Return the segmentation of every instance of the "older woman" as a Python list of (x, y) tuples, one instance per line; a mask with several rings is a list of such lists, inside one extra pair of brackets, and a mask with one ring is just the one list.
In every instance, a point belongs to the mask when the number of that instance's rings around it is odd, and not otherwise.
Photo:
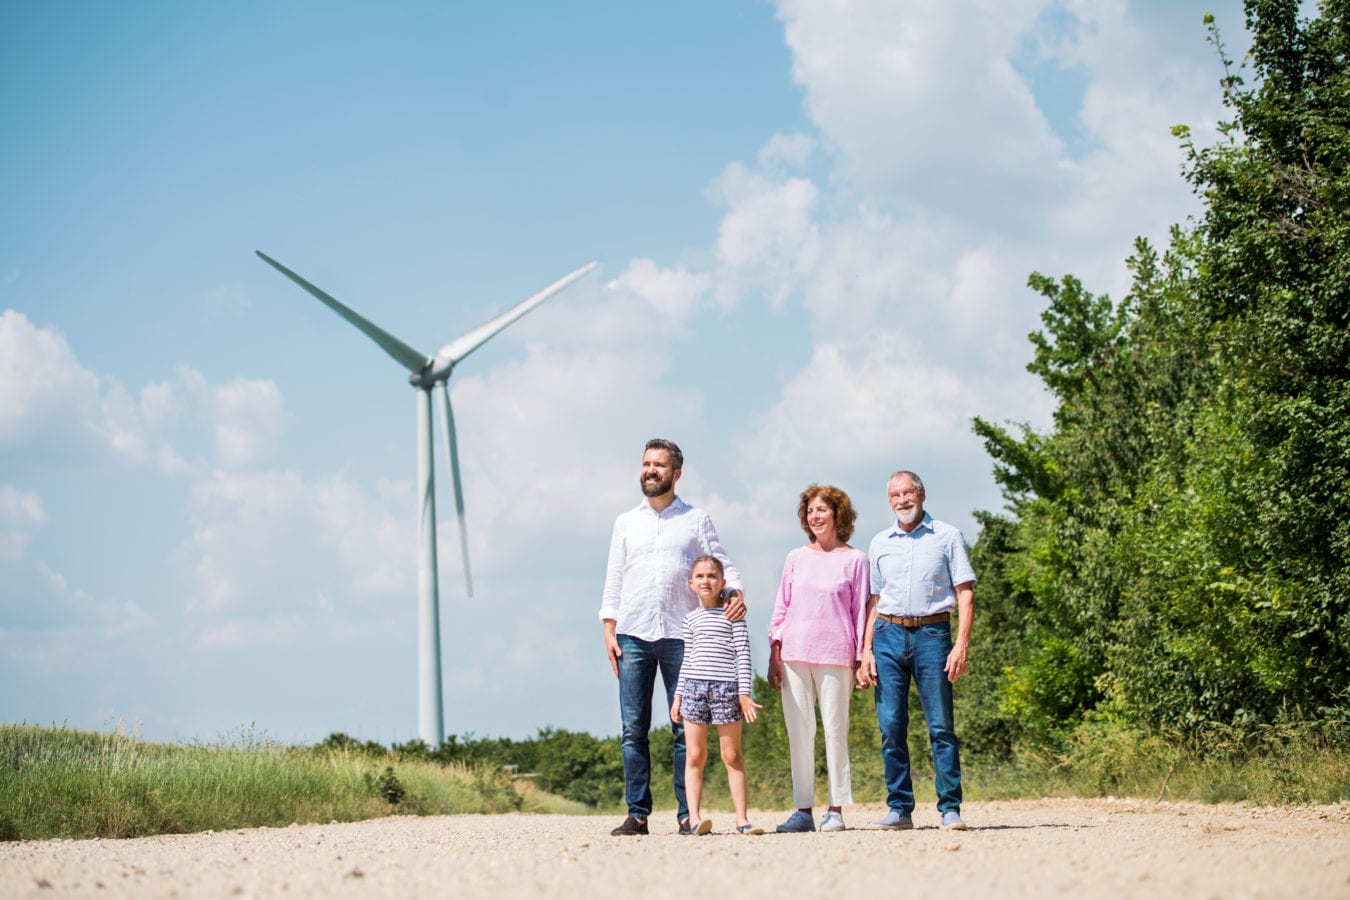
[(769, 628), (771, 651), (768, 676), (770, 687), (782, 693), (784, 715), (789, 739), (795, 811), (776, 831), (807, 832), (816, 830), (812, 812), (815, 787), (815, 706), (818, 699), (824, 728), (830, 805), (821, 820), (820, 831), (844, 831), (841, 806), (852, 802), (850, 764), (848, 754), (849, 703), (862, 650), (869, 586), (869, 568), (866, 553), (848, 546), (857, 515), (847, 494), (834, 486), (812, 484), (801, 494), (798, 509), (799, 523), (811, 542), (788, 553)]

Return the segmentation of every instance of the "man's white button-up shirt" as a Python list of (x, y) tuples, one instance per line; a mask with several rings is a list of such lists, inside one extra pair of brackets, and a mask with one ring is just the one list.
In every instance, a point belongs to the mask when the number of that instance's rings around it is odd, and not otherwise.
[(645, 501), (615, 519), (599, 618), (616, 620), (616, 632), (647, 641), (683, 638), (683, 618), (700, 603), (688, 583), (693, 560), (702, 555), (711, 555), (723, 562), (728, 591), (741, 589), (740, 573), (731, 563), (709, 515), (677, 498), (659, 514)]

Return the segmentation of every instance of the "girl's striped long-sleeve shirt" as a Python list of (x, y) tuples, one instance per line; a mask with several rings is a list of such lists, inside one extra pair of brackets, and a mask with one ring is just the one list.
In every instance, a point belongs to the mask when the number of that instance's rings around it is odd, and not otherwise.
[(722, 607), (700, 608), (686, 614), (683, 623), (685, 650), (675, 694), (682, 697), (687, 679), (732, 682), (738, 683), (738, 694), (751, 695), (752, 675), (749, 634), (745, 621), (729, 622), (725, 617), (725, 611)]

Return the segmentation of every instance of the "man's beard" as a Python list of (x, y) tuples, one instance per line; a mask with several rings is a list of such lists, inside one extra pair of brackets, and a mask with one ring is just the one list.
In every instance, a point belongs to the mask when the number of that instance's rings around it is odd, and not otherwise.
[(898, 522), (903, 525), (911, 525), (915, 524), (921, 520), (923, 515), (923, 511), (921, 507), (912, 507), (906, 510), (900, 510), (896, 511)]
[(642, 491), (646, 497), (655, 497), (660, 496), (668, 492), (674, 485), (673, 475), (663, 478), (658, 475), (656, 476), (643, 477), (640, 481)]

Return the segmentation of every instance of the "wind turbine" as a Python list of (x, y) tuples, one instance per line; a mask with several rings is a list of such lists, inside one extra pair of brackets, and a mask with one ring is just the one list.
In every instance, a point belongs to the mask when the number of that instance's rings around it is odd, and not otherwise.
[(444, 405), (444, 425), (468, 596), (473, 596), (465, 513), (453, 415), (447, 382), (455, 366), (494, 335), (596, 267), (596, 262), (587, 263), (501, 314), (448, 343), (432, 356), (413, 348), (259, 250), (256, 255), (360, 330), (410, 373), (407, 380), (416, 389), (419, 504), (419, 710), (418, 721), (419, 737), (433, 748), (438, 748), (444, 735), (441, 675), (432, 420), (432, 392), (439, 393)]

